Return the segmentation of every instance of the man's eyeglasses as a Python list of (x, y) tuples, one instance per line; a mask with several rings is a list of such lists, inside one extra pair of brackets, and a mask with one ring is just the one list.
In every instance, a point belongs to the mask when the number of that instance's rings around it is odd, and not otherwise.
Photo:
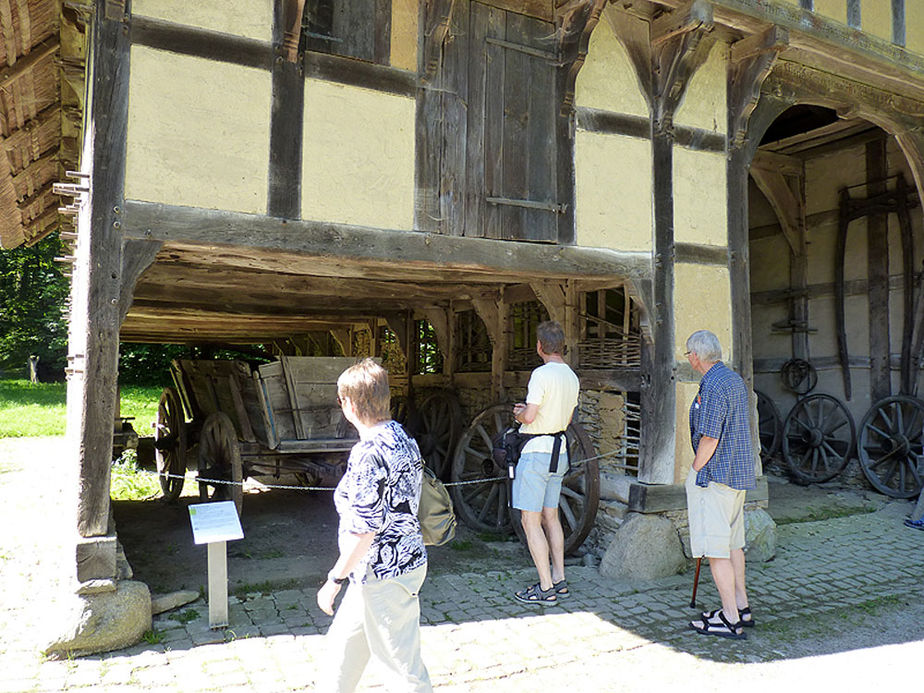
[(684, 351), (684, 356), (688, 356), (694, 352), (691, 351), (686, 351), (685, 353)]

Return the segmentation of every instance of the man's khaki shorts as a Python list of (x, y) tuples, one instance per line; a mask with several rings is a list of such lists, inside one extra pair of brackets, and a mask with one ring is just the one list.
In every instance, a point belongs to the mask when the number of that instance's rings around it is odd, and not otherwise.
[(713, 481), (705, 488), (695, 485), (696, 472), (691, 469), (685, 484), (687, 498), (692, 557), (729, 558), (732, 550), (745, 548), (744, 504), (746, 492)]

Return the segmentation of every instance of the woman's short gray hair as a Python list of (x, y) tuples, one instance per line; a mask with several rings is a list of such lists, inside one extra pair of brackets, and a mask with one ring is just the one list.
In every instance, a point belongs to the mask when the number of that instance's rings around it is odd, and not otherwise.
[(707, 330), (699, 330), (690, 335), (686, 342), (686, 349), (690, 352), (695, 353), (701, 361), (708, 363), (721, 361), (722, 357), (722, 349), (719, 341), (715, 334)]

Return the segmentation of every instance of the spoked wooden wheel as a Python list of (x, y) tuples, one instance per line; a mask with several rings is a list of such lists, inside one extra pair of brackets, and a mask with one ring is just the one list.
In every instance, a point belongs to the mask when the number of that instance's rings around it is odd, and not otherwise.
[(156, 465), (164, 498), (168, 501), (175, 501), (181, 494), (185, 480), (186, 464), (186, 425), (180, 398), (175, 388), (164, 388), (158, 404), (157, 415), (154, 430), (154, 444)]
[(419, 432), (415, 435), (422, 455), (426, 463), (440, 479), (445, 479), (451, 463), (455, 446), (461, 433), (462, 423), (461, 409), (457, 396), (448, 390), (438, 390), (427, 396), (419, 406)]
[(509, 533), (511, 526), (508, 504), (506, 470), (495, 463), (492, 454), (494, 438), (514, 422), (512, 404), (505, 403), (492, 405), (478, 414), (467, 429), (461, 435), (454, 454), (450, 477), (452, 482), (483, 482), (449, 487), (455, 509), (465, 525), (478, 530), (497, 533)]
[(782, 443), (782, 453), (796, 481), (804, 484), (825, 482), (833, 478), (844, 469), (852, 453), (855, 436), (855, 425), (847, 408), (838, 400), (830, 395), (816, 394), (801, 399), (790, 412), (783, 426)]
[(198, 471), (200, 478), (232, 483), (211, 483), (207, 481), (199, 481), (200, 500), (204, 501), (233, 500), (239, 515), (241, 514), (243, 494), (242, 487), (242, 466), (239, 446), (236, 431), (230, 418), (222, 412), (215, 412), (206, 419), (201, 432), (199, 442)]
[[(570, 467), (562, 482), (562, 490), (559, 499), (559, 516), (564, 534), (564, 554), (571, 554), (581, 546), (594, 524), (599, 502), (599, 470), (592, 443), (580, 424), (573, 423), (567, 428), (568, 448)], [(512, 509), (511, 514), (513, 527), (521, 541), (526, 545), (526, 538), (521, 522), (519, 510)]]
[(924, 422), (924, 402), (916, 398), (905, 396), (894, 396), (877, 401), (861, 421), (858, 442), (858, 456), (862, 470), (873, 487), (890, 497), (899, 498), (913, 498), (921, 492), (924, 471), (922, 433)]
[(760, 391), (755, 390), (757, 401), (757, 408), (761, 459), (771, 459), (779, 450), (782, 432), (780, 412), (773, 400)]

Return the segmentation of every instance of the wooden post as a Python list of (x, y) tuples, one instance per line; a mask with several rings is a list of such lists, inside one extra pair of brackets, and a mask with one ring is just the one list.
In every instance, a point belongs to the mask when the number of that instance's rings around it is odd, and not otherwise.
[(301, 213), (301, 165), (304, 107), (304, 87), (303, 66), (297, 54), (304, 0), (287, 0), (275, 3), (273, 35), (274, 57), (272, 76), (272, 106), (270, 128), (270, 157), (269, 168), (268, 215), (293, 219), (299, 218)]
[(208, 585), (209, 607), (209, 624), (211, 629), (216, 629), (228, 626), (229, 622), (228, 590), (227, 551), (227, 541), (222, 541), (208, 543)]
[[(869, 324), (879, 326), (869, 330), (870, 378), (869, 382), (871, 401), (875, 401), (891, 395), (891, 365), (889, 255), (888, 213), (870, 213), (867, 219), (868, 305)], [(866, 165), (867, 187), (867, 196), (871, 198), (886, 191), (887, 160), (886, 141), (885, 136), (866, 144)]]
[(109, 534), (109, 479), (115, 406), (122, 281), (122, 236), (121, 229), (129, 73), (129, 20), (122, 3), (96, 0), (92, 23), (92, 69), (89, 79), (89, 110), (85, 150), (82, 157), (90, 186), (89, 198), (78, 215), (78, 237), (75, 270), (72, 285), (72, 307), (69, 339), (68, 432), (70, 451), (75, 457), (79, 476), (77, 529), (80, 536), (77, 547), (78, 580), (115, 578), (115, 539)]

